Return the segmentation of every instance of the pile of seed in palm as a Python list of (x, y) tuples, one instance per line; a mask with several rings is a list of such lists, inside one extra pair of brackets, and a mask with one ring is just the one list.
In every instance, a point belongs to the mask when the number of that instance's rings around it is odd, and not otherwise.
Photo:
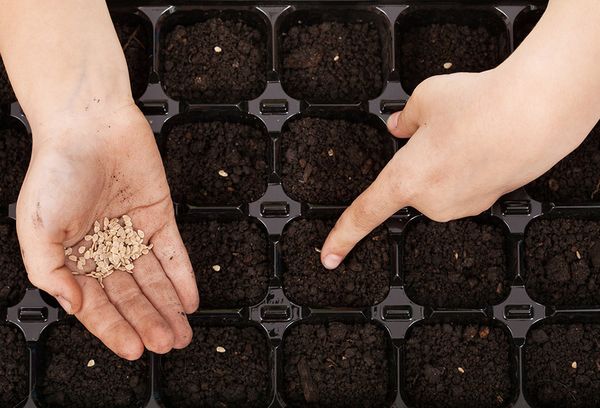
[[(145, 245), (143, 241), (145, 233), (141, 230), (134, 230), (131, 218), (127, 215), (123, 215), (120, 219), (116, 218), (110, 219), (104, 218), (102, 226), (98, 220), (94, 224), (94, 234), (84, 236), (85, 245), (80, 246), (77, 251), (80, 256), (74, 255), (73, 247), (65, 248), (65, 255), (70, 260), (77, 263), (77, 270), (72, 274), (89, 276), (97, 279), (103, 288), (103, 280), (117, 270), (133, 273), (134, 261), (143, 255), (148, 254), (154, 244)], [(90, 272), (83, 272), (89, 270), (88, 265), (92, 261), (95, 265)]]

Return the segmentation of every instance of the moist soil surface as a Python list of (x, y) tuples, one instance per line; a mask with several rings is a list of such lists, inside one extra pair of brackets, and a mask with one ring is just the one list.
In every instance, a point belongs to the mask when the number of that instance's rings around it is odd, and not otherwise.
[(504, 298), (510, 289), (507, 271), (507, 262), (504, 250), (505, 240), (504, 230), (496, 224), (476, 222), (470, 218), (446, 223), (438, 223), (427, 220), (420, 220), (407, 228), (405, 237), (403, 259), (406, 293), (416, 303), (432, 307), (455, 308), (477, 308), (498, 303)]
[(535, 408), (592, 408), (600, 406), (600, 324), (563, 324), (547, 323), (532, 329), (528, 335), (524, 351), (524, 386), (526, 398)]
[(23, 298), (28, 280), (21, 256), (20, 248), (17, 237), (15, 226), (6, 224), (0, 224), (0, 242), (3, 242), (0, 246), (0, 309), (16, 304)]
[(197, 205), (235, 205), (255, 201), (263, 195), (267, 187), (267, 150), (268, 136), (260, 130), (250, 125), (215, 121), (181, 124), (173, 127), (166, 137), (164, 161), (169, 184), (175, 202)]
[(476, 28), (464, 25), (450, 24), (431, 24), (427, 25), (414, 26), (403, 32), (399, 39), (399, 58), (401, 82), (407, 92), (412, 93), (418, 84), (427, 78), (436, 75), (458, 72), (479, 72), (493, 68), (503, 61), (504, 56), (500, 47), (499, 37), (491, 33), (489, 29), (483, 26)]
[(417, 325), (412, 328), (406, 342), (405, 369), (406, 375), (401, 386), (410, 402), (409, 406), (428, 408), (499, 407), (508, 406), (516, 390), (516, 386), (511, 379), (511, 366), (510, 337), (504, 330), (483, 323), (465, 325), (447, 324), (439, 324)]
[(133, 97), (137, 100), (144, 92), (148, 84), (151, 60), (149, 56), (151, 52), (151, 38), (148, 37), (148, 33), (143, 25), (138, 21), (126, 19), (125, 17), (121, 18), (117, 16), (115, 19), (114, 25), (127, 62)]
[(529, 225), (525, 234), (525, 285), (529, 293), (536, 301), (548, 305), (571, 307), (586, 306), (595, 306), (600, 304), (600, 221), (564, 218), (564, 219), (537, 219)]
[(187, 26), (177, 25), (168, 33), (162, 45), (161, 58), (162, 82), (166, 93), (173, 99), (209, 103), (234, 103), (258, 97), (266, 85), (267, 38), (257, 29), (250, 26), (241, 19), (230, 19), (212, 18), (206, 21)]
[(282, 33), (282, 86), (289, 95), (297, 99), (304, 99), (312, 102), (331, 103), (366, 101), (379, 95), (383, 88), (384, 74), (383, 76), (382, 40), (375, 24), (371, 22), (325, 22), (311, 25), (299, 24), (294, 25), (286, 32)]
[[(42, 341), (44, 356), (43, 366), (37, 384), (37, 394), (42, 407), (81, 408), (122, 408), (142, 406), (149, 397), (149, 369), (145, 356), (136, 361), (132, 362), (119, 358), (77, 322), (70, 320), (53, 325), (44, 332)], [(88, 368), (92, 359), (94, 365)]]
[(348, 121), (306, 117), (289, 123), (289, 129), (281, 134), (281, 150), (283, 154), (282, 175), (282, 184), (287, 193), (296, 200), (316, 204), (348, 204), (372, 183), (393, 154), (393, 147), (390, 137), (387, 133), (367, 124), (353, 123)]
[(16, 101), (16, 97), (13, 90), (9, 80), (7, 72), (3, 63), (2, 59), (0, 57), (0, 105), (4, 104), (8, 104)]
[(598, 124), (579, 147), (542, 176), (529, 184), (526, 188), (527, 192), (536, 200), (550, 202), (556, 202), (566, 204), (575, 204), (600, 201), (600, 124)]
[(218, 327), (195, 326), (192, 342), (186, 349), (172, 351), (162, 358), (160, 363), (162, 372), (161, 381), (161, 396), (168, 408), (229, 407), (267, 407), (270, 401), (269, 349), (265, 335), (256, 328)]
[(270, 266), (268, 254), (268, 238), (264, 230), (254, 223), (243, 220), (228, 222), (207, 221), (179, 224), (180, 233), (188, 251), (195, 273), (203, 308), (228, 308), (255, 305), (265, 296), (267, 291), (270, 271)]
[(340, 266), (333, 271), (329, 271), (322, 266), (319, 252), (327, 235), (335, 223), (335, 220), (307, 219), (292, 221), (284, 230), (281, 248), (283, 261), (283, 289), (287, 296), (297, 304), (316, 307), (355, 307), (370, 306), (381, 302), (388, 294), (391, 277), (390, 242), (387, 231), (384, 227), (380, 227), (363, 239), (345, 259)]
[(10, 125), (0, 128), (0, 205), (6, 205), (16, 202), (22, 184), (29, 164), (31, 153), (31, 137), (25, 132), (24, 128)]
[(290, 407), (312, 407), (327, 408), (352, 407), (361, 408), (389, 406), (393, 385), (390, 380), (390, 369), (393, 365), (391, 349), (386, 335), (382, 329), (372, 324), (347, 324), (335, 322), (324, 324), (299, 324), (290, 329), (283, 340), (283, 398)]
[(28, 395), (28, 375), (29, 359), (25, 339), (19, 330), (15, 327), (3, 324), (0, 327), (0, 406), (10, 408), (14, 407), (18, 403), (26, 399)]

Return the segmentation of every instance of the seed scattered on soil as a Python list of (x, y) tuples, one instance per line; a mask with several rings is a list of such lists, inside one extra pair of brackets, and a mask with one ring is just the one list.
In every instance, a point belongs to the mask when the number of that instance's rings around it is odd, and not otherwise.
[(447, 70), (449, 69), (454, 65), (450, 62), (447, 62), (443, 64), (443, 68)]
[[(80, 257), (73, 255), (68, 256), (70, 261), (77, 262), (77, 269), (82, 272), (72, 272), (76, 275), (84, 275), (97, 279), (103, 288), (103, 281), (116, 270), (132, 273), (134, 266), (133, 262), (141, 256), (146, 254), (152, 249), (153, 244), (147, 245), (143, 244), (144, 233), (140, 230), (134, 230), (130, 216), (124, 215), (120, 220), (117, 218), (109, 219), (105, 217), (102, 224), (97, 220), (94, 224), (94, 233), (91, 237), (92, 245), (90, 249), (82, 245), (78, 250), (79, 254), (85, 254)], [(89, 259), (96, 265), (91, 267), (91, 272), (83, 272)], [(72, 253), (72, 248), (66, 248), (65, 253)]]
[(577, 362), (575, 361), (573, 361), (571, 365), (571, 366), (573, 369), (577, 369)]
[(217, 272), (219, 272), (221, 270), (221, 266), (217, 264), (216, 264), (212, 266), (212, 269)]
[(226, 349), (225, 348), (221, 346), (217, 346), (216, 349), (217, 352), (220, 353), (225, 353), (226, 351)]
[(228, 177), (228, 173), (227, 172), (223, 170), (219, 170), (218, 173), (221, 177)]
[(334, 151), (333, 149), (329, 149), (327, 153), (328, 153), (328, 156), (332, 157), (334, 155)]
[(576, 253), (577, 259), (581, 260), (581, 258), (582, 258), (580, 253), (577, 249)]
[(459, 373), (464, 374), (465, 372), (464, 368), (460, 367), (457, 368), (459, 369), (457, 369)]
[(214, 50), (216, 53), (220, 53), (222, 52), (222, 48), (218, 46), (216, 46), (215, 45)]
[(90, 359), (87, 364), (87, 367), (91, 367), (95, 366), (95, 361), (92, 359)]
[(335, 62), (339, 61), (340, 57), (341, 56), (337, 55), (333, 57), (334, 62)]

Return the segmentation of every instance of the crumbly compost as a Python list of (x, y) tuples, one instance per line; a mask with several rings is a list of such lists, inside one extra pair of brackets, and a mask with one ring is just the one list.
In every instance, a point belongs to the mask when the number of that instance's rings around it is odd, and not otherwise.
[(23, 298), (27, 282), (27, 275), (23, 264), (16, 232), (14, 225), (4, 224), (0, 224), (0, 241), (3, 245), (0, 245), (0, 310), (5, 307), (14, 305)]
[(0, 327), (0, 407), (16, 407), (18, 403), (25, 400), (28, 394), (28, 370), (29, 364), (28, 353), (25, 340), (21, 332), (13, 326), (2, 324)]

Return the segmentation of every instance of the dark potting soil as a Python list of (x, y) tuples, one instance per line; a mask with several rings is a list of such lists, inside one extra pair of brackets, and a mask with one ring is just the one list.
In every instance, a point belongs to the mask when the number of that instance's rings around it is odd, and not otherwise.
[(265, 35), (239, 18), (230, 19), (212, 18), (206, 21), (186, 26), (178, 25), (168, 32), (162, 45), (161, 58), (162, 82), (166, 93), (174, 99), (197, 102), (216, 103), (233, 103), (257, 98), (266, 86), (267, 39)]
[(31, 137), (27, 134), (22, 126), (11, 126), (0, 128), (0, 204), (7, 205), (17, 201), (18, 195), (26, 173), (28, 168), (31, 154)]
[(347, 324), (336, 322), (322, 324), (300, 324), (292, 327), (284, 337), (283, 344), (283, 398), (290, 407), (349, 408), (358, 407), (363, 408), (388, 406), (393, 385), (390, 380), (390, 369), (393, 365), (391, 347), (383, 330), (373, 324)]
[(454, 324), (431, 324), (414, 326), (410, 331), (406, 343), (405, 365), (406, 373), (402, 386), (411, 406), (427, 408), (486, 408), (507, 406), (515, 393), (517, 384), (512, 381), (511, 374), (513, 370), (509, 335), (500, 328), (481, 323), (468, 325)]
[(530, 403), (536, 408), (592, 408), (600, 406), (600, 324), (563, 324), (547, 323), (531, 330), (527, 337), (524, 353), (524, 384), (525, 394)]
[(9, 80), (7, 72), (3, 63), (2, 59), (0, 57), (0, 105), (4, 104), (8, 104), (16, 101), (16, 97), (13, 90)]
[(478, 222), (472, 219), (463, 219), (446, 223), (438, 223), (427, 220), (420, 220), (406, 228), (403, 257), (405, 280), (405, 288), (408, 296), (416, 303), (433, 307), (456, 308), (477, 308), (498, 303), (505, 297), (510, 289), (510, 283), (507, 271), (507, 262), (504, 250), (505, 242), (505, 231), (497, 224)]
[(331, 103), (366, 101), (379, 95), (383, 88), (384, 76), (383, 72), (382, 41), (376, 25), (371, 22), (352, 22), (344, 23), (327, 21), (317, 24), (296, 23), (286, 32), (282, 32), (282, 86), (289, 95), (297, 99), (304, 99), (312, 102)]
[(20, 331), (15, 327), (3, 324), (0, 327), (0, 406), (10, 408), (14, 407), (18, 403), (26, 399), (28, 395), (28, 372), (29, 362), (25, 339)]
[(320, 262), (320, 250), (326, 237), (335, 223), (333, 220), (310, 219), (302, 219), (291, 222), (284, 231), (282, 239), (283, 287), (285, 293), (297, 304), (318, 307), (355, 307), (370, 306), (381, 302), (389, 291), (391, 276), (390, 242), (387, 231), (384, 227), (380, 227), (363, 239), (346, 258), (339, 267), (332, 271), (325, 269)]
[(257, 200), (266, 192), (268, 171), (267, 160), (267, 148), (268, 136), (260, 129), (244, 124), (221, 122), (199, 122), (177, 125), (172, 128), (166, 138), (164, 161), (167, 175), (173, 198), (176, 202), (197, 205), (237, 205)]
[(372, 183), (393, 154), (393, 145), (388, 133), (367, 124), (355, 123), (348, 121), (306, 117), (289, 123), (289, 129), (281, 134), (281, 150), (283, 154), (282, 175), (282, 184), (287, 193), (296, 200), (316, 204), (348, 204)]
[(592, 131), (581, 145), (572, 153), (539, 178), (529, 184), (526, 188), (527, 192), (536, 200), (550, 202), (556, 202), (566, 204), (574, 204), (600, 201), (600, 123)]
[(0, 246), (0, 309), (16, 304), (23, 298), (28, 280), (21, 256), (20, 248), (17, 237), (15, 226), (6, 224), (0, 224), (0, 242), (3, 242)]
[(267, 407), (270, 401), (269, 351), (267, 341), (263, 333), (253, 327), (238, 328), (234, 327), (217, 327), (195, 326), (192, 343), (185, 349), (172, 351), (163, 357), (161, 363), (161, 396), (168, 408), (239, 407)]
[(408, 93), (412, 93), (418, 84), (427, 78), (436, 75), (458, 72), (479, 72), (493, 68), (503, 61), (504, 57), (499, 38), (483, 25), (476, 28), (465, 25), (449, 24), (429, 24), (411, 27), (400, 35), (399, 59), (401, 82), (404, 88)]
[(70, 319), (51, 326), (44, 332), (42, 341), (44, 352), (43, 368), (37, 383), (37, 395), (43, 407), (50, 408), (107, 408), (128, 408), (140, 406), (149, 398), (149, 369), (145, 356), (136, 361), (132, 362), (119, 358), (77, 322)]
[(180, 223), (179, 227), (181, 235), (189, 254), (195, 272), (203, 308), (226, 308), (248, 306), (256, 304), (265, 296), (267, 291), (270, 271), (270, 266), (268, 254), (268, 238), (266, 232), (255, 223), (243, 220), (230, 222), (204, 221), (191, 223)]
[(565, 219), (536, 219), (528, 227), (525, 233), (525, 260), (526, 264), (525, 279), (525, 285), (530, 295), (538, 302), (549, 305), (574, 307), (600, 305), (600, 221), (563, 218)]
[(151, 66), (151, 61), (150, 57), (151, 51), (151, 41), (145, 28), (141, 22), (117, 16), (114, 20), (115, 28), (127, 62), (133, 97), (136, 99), (143, 95), (148, 83)]

